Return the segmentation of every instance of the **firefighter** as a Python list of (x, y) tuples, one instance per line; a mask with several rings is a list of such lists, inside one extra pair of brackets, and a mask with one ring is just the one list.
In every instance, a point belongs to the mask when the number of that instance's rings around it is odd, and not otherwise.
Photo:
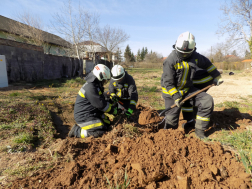
[(125, 114), (128, 118), (132, 115), (134, 110), (136, 109), (136, 105), (138, 100), (138, 96), (137, 89), (135, 82), (132, 76), (127, 73), (121, 65), (116, 65), (111, 69), (112, 79), (110, 80), (109, 89), (109, 98), (113, 100), (111, 101), (115, 101), (119, 100), (120, 102), (121, 103), (117, 103), (119, 109), (125, 109)]
[(105, 98), (103, 94), (104, 90), (104, 85), (111, 79), (110, 69), (106, 66), (102, 64), (97, 64), (91, 72), (85, 77), (86, 83), (82, 86), (77, 95), (74, 108), (74, 118), (77, 124), (72, 127), (69, 133), (69, 137), (85, 138), (91, 136), (98, 137), (102, 135), (103, 133), (107, 131), (107, 128), (110, 123), (109, 118), (103, 113), (107, 113), (115, 115), (117, 114), (117, 107), (111, 105), (112, 104), (105, 100)]
[[(173, 46), (174, 49), (163, 63), (163, 73), (161, 79), (162, 95), (165, 100), (165, 107), (167, 108), (174, 104), (178, 105), (166, 112), (165, 126), (164, 129), (173, 128), (177, 128), (178, 124), (179, 116), (181, 108), (180, 104), (181, 100), (200, 90), (193, 86), (193, 80), (197, 67), (207, 71), (213, 79), (213, 83), (217, 86), (224, 82), (223, 81), (219, 72), (213, 64), (205, 57), (197, 52), (196, 53), (196, 48), (195, 37), (189, 32), (185, 32), (178, 36), (177, 42)], [(204, 130), (208, 128), (210, 119), (210, 116), (213, 111), (213, 99), (210, 95), (205, 92), (201, 92), (191, 99), (186, 102), (192, 106), (198, 106), (198, 112), (196, 117), (195, 130), (196, 135), (200, 138), (206, 138)]]

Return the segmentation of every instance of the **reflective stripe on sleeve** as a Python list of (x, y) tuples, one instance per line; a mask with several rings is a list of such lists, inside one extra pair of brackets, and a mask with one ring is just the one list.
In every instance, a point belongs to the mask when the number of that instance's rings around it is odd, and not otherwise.
[(137, 104), (135, 100), (130, 100), (130, 104), (136, 105)]
[(193, 80), (193, 84), (202, 84), (207, 82), (213, 79), (213, 77), (212, 76), (208, 76), (204, 78), (199, 80)]
[(193, 107), (183, 107), (181, 108), (183, 112), (193, 112)]
[(85, 96), (81, 91), (81, 89), (78, 93), (81, 97), (85, 98)]
[(210, 121), (210, 118), (202, 117), (197, 115), (196, 118), (196, 119), (204, 121)]
[(167, 92), (171, 95), (171, 96), (178, 92), (177, 88), (175, 87), (171, 89)]
[(107, 104), (105, 108), (103, 109), (102, 110), (102, 111), (107, 113), (108, 112), (111, 110), (111, 106), (112, 106), (108, 101)]
[(207, 72), (209, 73), (216, 69), (217, 68), (213, 65), (211, 65), (211, 66), (207, 68)]

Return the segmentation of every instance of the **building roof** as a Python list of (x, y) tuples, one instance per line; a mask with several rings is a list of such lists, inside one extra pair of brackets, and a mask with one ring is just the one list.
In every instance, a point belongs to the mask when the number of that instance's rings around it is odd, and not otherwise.
[(246, 59), (241, 62), (252, 62), (252, 59)]
[(92, 41), (85, 41), (78, 44), (81, 45), (99, 45), (102, 46), (100, 44)]
[[(48, 43), (54, 44), (66, 47), (69, 46), (70, 43), (58, 36), (44, 31), (42, 30), (37, 29), (38, 31), (42, 31), (43, 40)], [(31, 26), (29, 26), (27, 25), (11, 19), (0, 15), (0, 31), (4, 31), (10, 33), (11, 33), (11, 26), (14, 25), (20, 25), (20, 24), (27, 28)], [(22, 33), (19, 33), (18, 31), (14, 33), (16, 34), (19, 35)]]
[(80, 43), (77, 45), (84, 46), (83, 51), (90, 52), (107, 52), (106, 48), (101, 45), (98, 43), (91, 41), (85, 41)]

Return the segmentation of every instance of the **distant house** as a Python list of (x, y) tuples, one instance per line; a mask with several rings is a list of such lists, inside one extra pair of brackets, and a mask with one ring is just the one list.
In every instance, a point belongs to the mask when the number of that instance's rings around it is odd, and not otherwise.
[(224, 58), (224, 60), (231, 62), (236, 61), (238, 61), (240, 58), (234, 55), (226, 55)]
[[(85, 41), (78, 44), (80, 48), (80, 54), (81, 58), (85, 59), (86, 60), (93, 60), (96, 64), (100, 62), (100, 60), (108, 61), (106, 60), (108, 60), (107, 56), (108, 57), (107, 53), (108, 53), (107, 49), (98, 43), (91, 41)], [(113, 63), (114, 64), (118, 59), (117, 60), (117, 55), (116, 53), (112, 53), (111, 59)]]
[[(21, 28), (27, 28), (27, 31), (32, 28), (35, 32), (41, 33), (41, 41), (43, 41), (43, 47), (44, 53), (48, 54), (59, 55), (65, 55), (66, 53), (64, 49), (68, 47), (69, 43), (60, 37), (56, 35), (37, 29), (21, 23), (17, 21), (11, 19), (0, 15), (0, 39), (4, 39), (9, 40), (25, 43), (34, 44), (28, 39), (30, 36), (23, 37), (22, 30)], [(17, 27), (17, 30), (16, 28), (14, 32), (13, 30), (13, 26)], [(18, 27), (20, 27), (20, 30), (18, 30)], [(25, 34), (28, 35), (30, 34)]]

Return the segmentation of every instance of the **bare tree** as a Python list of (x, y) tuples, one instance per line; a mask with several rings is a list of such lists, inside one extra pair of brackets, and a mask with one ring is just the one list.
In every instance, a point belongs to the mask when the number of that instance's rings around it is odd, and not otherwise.
[(119, 47), (120, 44), (128, 40), (129, 39), (129, 35), (126, 34), (122, 29), (118, 29), (112, 28), (108, 25), (107, 25), (102, 28), (98, 28), (97, 32), (96, 41), (106, 48), (107, 53), (109, 61), (111, 60), (111, 54), (116, 52), (116, 51)]
[(225, 34), (229, 34), (229, 35), (236, 43), (237, 44), (246, 42), (248, 45), (251, 52), (252, 52), (252, 19), (251, 14), (252, 8), (252, 4), (251, 0), (231, 0), (231, 2), (229, 1), (225, 4), (221, 6), (221, 10), (223, 11), (224, 17), (220, 20), (222, 21), (217, 32), (217, 33), (222, 35)]
[(28, 43), (30, 43), (39, 46), (43, 46), (44, 42), (44, 38), (42, 28), (43, 30), (43, 25), (41, 20), (40, 17), (30, 14), (32, 13), (27, 12), (17, 13), (17, 20), (19, 21), (10, 20), (10, 32), (14, 34), (16, 34), (20, 36)]
[(69, 47), (68, 54), (74, 56), (78, 57), (78, 58), (81, 64), (80, 56), (80, 52), (85, 51), (85, 46), (81, 45), (80, 44), (80, 43), (85, 41), (85, 39), (93, 40), (94, 35), (96, 30), (96, 28), (98, 25), (98, 16), (94, 14), (89, 13), (89, 12), (84, 10), (82, 6), (81, 8), (80, 2), (76, 10), (72, 5), (72, 1), (68, 0), (60, 10), (61, 11), (57, 13), (53, 16), (54, 20), (55, 21), (51, 22), (53, 29), (66, 39), (66, 41), (70, 42), (71, 46)]

